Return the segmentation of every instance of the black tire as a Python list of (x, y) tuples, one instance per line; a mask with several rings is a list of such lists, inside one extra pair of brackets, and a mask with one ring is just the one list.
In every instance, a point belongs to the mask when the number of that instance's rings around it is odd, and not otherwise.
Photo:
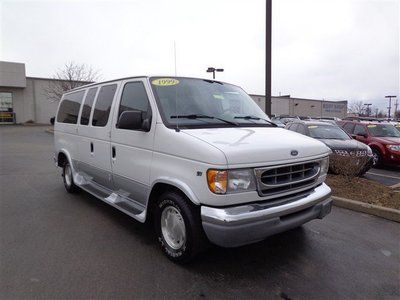
[(62, 174), (64, 186), (67, 192), (70, 193), (75, 193), (79, 191), (79, 187), (75, 185), (72, 174), (72, 170), (70, 165), (68, 161), (64, 164)]
[(382, 156), (379, 150), (373, 148), (372, 150), (373, 154), (373, 167), (381, 167), (382, 165)]
[[(158, 241), (162, 251), (170, 260), (176, 263), (187, 263), (203, 250), (207, 244), (201, 221), (200, 212), (200, 208), (195, 206), (185, 196), (178, 192), (174, 191), (167, 191), (159, 197), (154, 213), (154, 223)], [(176, 226), (181, 233), (184, 226), (184, 236), (174, 239), (174, 234), (168, 235), (168, 227), (173, 227), (172, 231), (176, 231)], [(167, 225), (171, 218), (175, 221), (173, 226)], [(175, 244), (174, 248), (171, 244)]]

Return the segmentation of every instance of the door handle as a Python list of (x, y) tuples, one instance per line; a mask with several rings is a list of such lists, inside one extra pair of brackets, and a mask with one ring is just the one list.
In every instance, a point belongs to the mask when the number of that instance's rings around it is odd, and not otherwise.
[(94, 147), (93, 142), (90, 142), (90, 151), (93, 155), (94, 149)]
[(116, 150), (115, 146), (112, 146), (112, 158), (115, 159), (116, 157)]

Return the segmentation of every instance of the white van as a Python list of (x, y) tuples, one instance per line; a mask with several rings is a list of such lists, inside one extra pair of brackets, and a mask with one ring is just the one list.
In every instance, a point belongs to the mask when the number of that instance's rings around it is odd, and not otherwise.
[(331, 209), (331, 190), (324, 182), (328, 170), (330, 149), (321, 142), (294, 132), (277, 127), (240, 87), (214, 80), (178, 77), (132, 77), (87, 85), (68, 92), (61, 99), (55, 122), (55, 164), (62, 168), (65, 188), (69, 192), (84, 190), (141, 222), (151, 218), (154, 222), (159, 242), (164, 253), (174, 262), (185, 262), (194, 257), (209, 241), (222, 247), (234, 247), (259, 241), (270, 235), (300, 226), (307, 221), (327, 215)]

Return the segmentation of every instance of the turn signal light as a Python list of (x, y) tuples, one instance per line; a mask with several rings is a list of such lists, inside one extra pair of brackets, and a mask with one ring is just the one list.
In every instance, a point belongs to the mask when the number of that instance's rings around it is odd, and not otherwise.
[(223, 170), (215, 170), (211, 169), (207, 171), (207, 176), (208, 186), (211, 192), (218, 194), (225, 194), (227, 189), (227, 185), (228, 177), (227, 171)]

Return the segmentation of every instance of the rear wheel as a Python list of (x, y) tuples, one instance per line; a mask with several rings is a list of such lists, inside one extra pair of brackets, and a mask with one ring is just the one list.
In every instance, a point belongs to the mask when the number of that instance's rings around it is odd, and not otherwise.
[(201, 224), (199, 208), (194, 206), (186, 197), (175, 191), (170, 191), (161, 195), (156, 206), (154, 216), (154, 222), (158, 240), (162, 251), (171, 260), (178, 263), (184, 263), (189, 261), (195, 257), (204, 247), (205, 243), (205, 236)]
[(78, 190), (79, 192), (79, 187), (74, 184), (72, 169), (68, 161), (64, 164), (63, 168), (63, 172), (62, 175), (65, 189), (70, 193), (76, 193)]

